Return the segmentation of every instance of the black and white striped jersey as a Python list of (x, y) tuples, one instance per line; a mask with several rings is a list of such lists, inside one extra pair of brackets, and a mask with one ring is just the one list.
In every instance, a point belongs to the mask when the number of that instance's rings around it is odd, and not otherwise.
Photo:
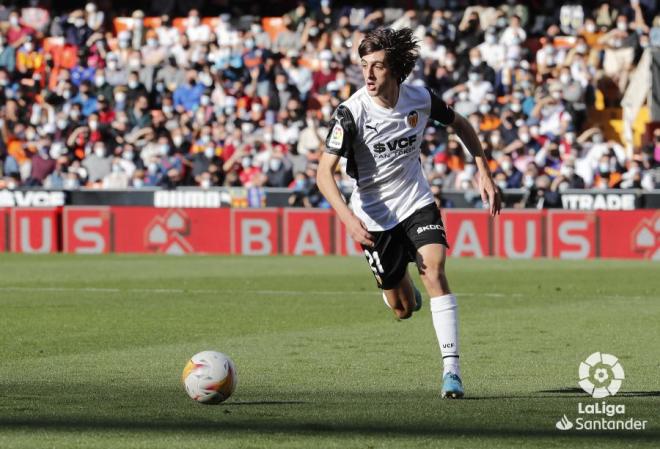
[(325, 144), (327, 152), (347, 158), (347, 173), (357, 181), (351, 197), (351, 207), (356, 216), (362, 220), (370, 231), (382, 231), (392, 228), (412, 214), (416, 210), (432, 202), (433, 197), (420, 162), (420, 145), (429, 118), (445, 126), (454, 122), (454, 111), (429, 89), (404, 83), (400, 85), (399, 97), (394, 109), (384, 108), (376, 103), (363, 87), (338, 107), (333, 116)]

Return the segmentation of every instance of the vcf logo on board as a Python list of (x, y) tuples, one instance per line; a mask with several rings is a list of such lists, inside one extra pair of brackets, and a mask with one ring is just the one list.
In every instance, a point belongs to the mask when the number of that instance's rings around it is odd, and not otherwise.
[(163, 216), (156, 216), (149, 224), (145, 230), (145, 246), (157, 252), (176, 255), (190, 253), (194, 252), (194, 249), (185, 237), (190, 234), (191, 223), (187, 214), (182, 209), (172, 209)]

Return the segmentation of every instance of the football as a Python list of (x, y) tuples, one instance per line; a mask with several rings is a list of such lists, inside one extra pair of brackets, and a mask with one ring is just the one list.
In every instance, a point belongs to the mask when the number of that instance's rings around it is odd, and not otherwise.
[(218, 404), (228, 399), (235, 390), (238, 380), (236, 369), (232, 360), (225, 354), (215, 351), (201, 351), (194, 355), (187, 363), (184, 368), (182, 376), (182, 382), (186, 391), (190, 398), (200, 403), (207, 404)]

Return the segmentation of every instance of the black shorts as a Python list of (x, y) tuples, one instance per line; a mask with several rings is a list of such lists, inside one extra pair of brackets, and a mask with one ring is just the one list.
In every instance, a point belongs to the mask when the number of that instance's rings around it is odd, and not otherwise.
[(393, 289), (405, 275), (408, 263), (415, 261), (417, 250), (426, 244), (441, 244), (448, 248), (447, 240), (444, 226), (438, 209), (435, 202), (416, 210), (413, 214), (391, 229), (379, 232), (370, 232), (375, 241), (375, 247), (369, 247), (362, 245), (366, 258), (375, 277), (379, 288), (384, 289)]

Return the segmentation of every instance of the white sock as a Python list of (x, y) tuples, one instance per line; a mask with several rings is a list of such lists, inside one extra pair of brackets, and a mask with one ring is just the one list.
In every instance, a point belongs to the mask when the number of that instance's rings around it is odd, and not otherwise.
[(456, 297), (452, 294), (435, 297), (430, 298), (430, 307), (432, 314), (432, 318), (443, 360), (443, 377), (448, 371), (460, 376), (458, 335), (458, 326)]

